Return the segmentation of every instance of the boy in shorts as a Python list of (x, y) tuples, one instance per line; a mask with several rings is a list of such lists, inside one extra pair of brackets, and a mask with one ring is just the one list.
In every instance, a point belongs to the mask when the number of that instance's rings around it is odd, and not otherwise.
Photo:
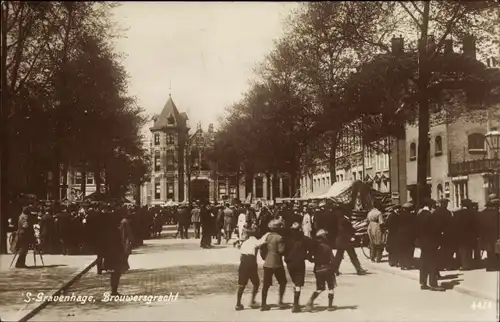
[(313, 252), (314, 272), (316, 280), (316, 290), (312, 295), (307, 304), (305, 310), (307, 312), (312, 312), (314, 300), (325, 290), (325, 283), (328, 287), (328, 310), (333, 310), (334, 289), (336, 285), (336, 278), (334, 272), (334, 262), (335, 264), (333, 253), (327, 238), (327, 232), (321, 228), (316, 234), (316, 242), (314, 247), (313, 245)]
[(248, 239), (244, 240), (240, 246), (240, 265), (238, 271), (238, 281), (237, 302), (235, 310), (239, 311), (245, 309), (241, 303), (242, 296), (245, 288), (249, 280), (251, 281), (253, 285), (252, 296), (250, 306), (254, 307), (257, 305), (255, 300), (259, 287), (259, 280), (257, 258), (256, 256), (258, 248), (265, 244), (268, 234), (266, 234), (260, 239), (256, 238), (257, 231), (249, 228), (246, 232)]

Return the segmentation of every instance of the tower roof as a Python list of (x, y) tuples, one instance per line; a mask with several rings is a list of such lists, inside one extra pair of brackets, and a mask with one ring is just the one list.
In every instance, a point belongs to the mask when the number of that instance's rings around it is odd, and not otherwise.
[(173, 101), (171, 96), (169, 94), (169, 98), (164, 106), (162, 111), (160, 115), (155, 115), (154, 120), (154, 124), (152, 128), (150, 128), (151, 131), (160, 130), (169, 127), (186, 127), (187, 115), (184, 113), (179, 113), (178, 109)]

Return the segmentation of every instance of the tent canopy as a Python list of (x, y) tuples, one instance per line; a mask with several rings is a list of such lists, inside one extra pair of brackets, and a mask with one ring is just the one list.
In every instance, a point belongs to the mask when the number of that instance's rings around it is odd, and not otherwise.
[(346, 181), (336, 182), (325, 192), (322, 194), (313, 197), (313, 199), (321, 199), (334, 198), (338, 196), (346, 191), (352, 187), (355, 181), (347, 180)]

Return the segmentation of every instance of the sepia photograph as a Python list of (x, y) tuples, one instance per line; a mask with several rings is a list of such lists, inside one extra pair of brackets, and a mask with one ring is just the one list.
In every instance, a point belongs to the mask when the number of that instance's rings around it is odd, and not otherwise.
[(496, 322), (500, 319), (500, 0), (428, 0), (410, 1), (1, 1), (0, 248), (0, 321), (349, 321), (353, 322), (420, 321)]

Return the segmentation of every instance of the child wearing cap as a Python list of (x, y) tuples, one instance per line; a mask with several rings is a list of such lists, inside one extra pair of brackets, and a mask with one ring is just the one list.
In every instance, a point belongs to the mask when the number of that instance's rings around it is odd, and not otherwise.
[(325, 290), (325, 283), (328, 288), (328, 309), (333, 310), (334, 289), (336, 285), (336, 278), (334, 273), (335, 267), (335, 261), (332, 250), (328, 242), (326, 230), (320, 229), (316, 234), (316, 242), (313, 248), (312, 254), (314, 266), (314, 272), (316, 280), (316, 291), (311, 296), (306, 306), (305, 311), (308, 312), (312, 312), (314, 300)]
[(235, 309), (238, 311), (245, 309), (241, 303), (242, 296), (245, 288), (249, 280), (252, 282), (253, 286), (251, 302), (250, 304), (253, 308), (256, 304), (255, 298), (259, 288), (259, 281), (260, 279), (258, 273), (257, 257), (256, 257), (258, 248), (265, 244), (269, 233), (267, 233), (259, 239), (256, 238), (256, 230), (251, 229), (247, 229), (245, 234), (249, 237), (240, 244), (240, 265), (238, 271), (238, 280), (237, 303)]

